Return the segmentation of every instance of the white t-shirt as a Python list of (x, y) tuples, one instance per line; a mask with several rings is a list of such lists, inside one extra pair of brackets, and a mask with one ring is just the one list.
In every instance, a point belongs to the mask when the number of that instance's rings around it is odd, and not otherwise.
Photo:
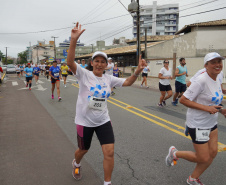
[[(204, 68), (200, 70), (190, 79), (191, 84), (193, 82), (194, 82), (197, 77), (201, 74), (205, 73), (206, 72), (206, 68)], [(222, 85), (223, 79), (223, 71), (221, 71), (221, 72), (218, 76), (221, 83)]]
[[(168, 71), (165, 67), (163, 67), (161, 68), (159, 73), (162, 74), (163, 77), (168, 77), (172, 76), (172, 71), (170, 67)], [(159, 82), (163, 85), (170, 85), (170, 79), (160, 79)]]
[(110, 95), (112, 86), (113, 87), (122, 87), (123, 83), (124, 83), (125, 79), (119, 78), (109, 75), (103, 74), (102, 77), (98, 77), (93, 74), (93, 72), (83, 68), (78, 65), (77, 66), (76, 75), (74, 76), (78, 79), (79, 87), (79, 91), (76, 108), (75, 122), (76, 124), (88, 127), (96, 127), (104, 124), (110, 120), (107, 107), (102, 111), (90, 108), (89, 107), (89, 101), (92, 95), (93, 96), (97, 98), (108, 98)]
[(112, 67), (104, 72), (106, 73), (104, 74), (113, 75), (113, 73), (114, 63), (112, 63), (110, 64), (109, 62), (107, 68)]
[(147, 66), (143, 69), (142, 73), (143, 73), (147, 74), (149, 70), (149, 66)]
[[(191, 101), (197, 102), (197, 103), (209, 106), (219, 105), (222, 101), (223, 97), (220, 81), (218, 77), (217, 78), (215, 82), (206, 72), (197, 77), (196, 79), (191, 85), (185, 92), (183, 95), (188, 99)], [(206, 129), (214, 127), (217, 123), (218, 113), (214, 114), (210, 114), (209, 112), (204, 111), (191, 108), (188, 108), (186, 116), (186, 123), (188, 127), (193, 128), (197, 128)]]

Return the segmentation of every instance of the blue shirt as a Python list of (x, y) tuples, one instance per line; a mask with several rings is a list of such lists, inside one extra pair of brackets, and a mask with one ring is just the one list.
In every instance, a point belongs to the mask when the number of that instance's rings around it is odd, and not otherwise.
[(58, 65), (57, 67), (51, 66), (49, 70), (50, 72), (51, 70), (51, 75), (55, 77), (55, 78), (59, 78), (60, 67)]
[[(27, 77), (32, 77), (33, 69), (34, 68), (29, 67), (31, 68), (26, 67), (24, 71), (27, 73), (26, 76)], [(27, 74), (28, 74), (28, 75), (27, 76)]]
[(188, 67), (184, 66), (179, 65), (177, 68), (179, 69), (179, 73), (177, 74), (183, 74), (181, 73), (186, 72), (186, 74), (184, 75), (183, 75), (176, 77), (176, 81), (177, 81), (183, 84), (186, 84), (186, 77), (187, 72), (187, 68)]
[(40, 68), (38, 67), (34, 67), (33, 70), (34, 74), (38, 74), (38, 71), (40, 71)]
[(85, 68), (89, 65), (85, 64), (84, 66), (81, 64), (79, 65), (83, 68)]

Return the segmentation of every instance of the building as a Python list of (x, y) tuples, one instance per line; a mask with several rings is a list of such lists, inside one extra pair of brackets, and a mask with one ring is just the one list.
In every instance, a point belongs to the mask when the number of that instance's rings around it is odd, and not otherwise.
[[(179, 4), (175, 4), (157, 5), (157, 1), (153, 1), (153, 5), (140, 5), (140, 36), (144, 36), (145, 34), (145, 29), (147, 29), (147, 35), (173, 35), (178, 31), (179, 19)], [(137, 17), (136, 14), (133, 18), (133, 36), (137, 38)]]

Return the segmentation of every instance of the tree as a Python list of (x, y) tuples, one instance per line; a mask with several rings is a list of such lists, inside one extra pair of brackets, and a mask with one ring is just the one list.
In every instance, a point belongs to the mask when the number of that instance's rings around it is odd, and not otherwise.
[(27, 50), (25, 51), (24, 51), (20, 53), (18, 53), (18, 59), (19, 57), (18, 62), (18, 63), (23, 64), (29, 62), (27, 61), (27, 57), (28, 51)]
[(5, 56), (1, 51), (0, 49), (0, 61), (3, 60), (3, 59)]

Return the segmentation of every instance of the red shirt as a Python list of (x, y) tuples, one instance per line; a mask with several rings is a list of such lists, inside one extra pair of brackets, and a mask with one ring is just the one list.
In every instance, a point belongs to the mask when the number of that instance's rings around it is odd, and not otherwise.
[(4, 73), (3, 72), (2, 67), (0, 67), (0, 72)]

